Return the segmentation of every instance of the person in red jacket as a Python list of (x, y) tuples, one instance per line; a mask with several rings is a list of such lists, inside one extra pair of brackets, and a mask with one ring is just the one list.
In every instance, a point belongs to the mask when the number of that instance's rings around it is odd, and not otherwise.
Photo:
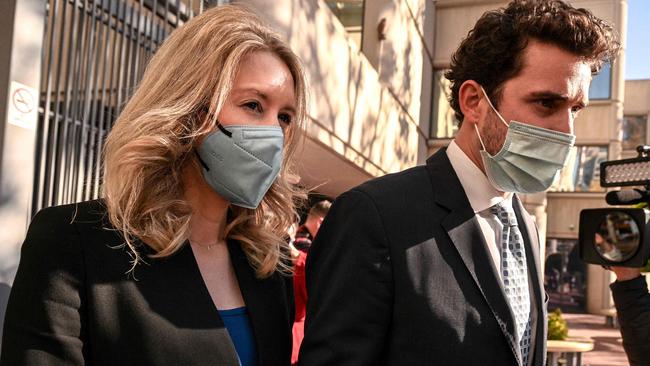
[(305, 278), (305, 267), (308, 250), (331, 206), (331, 202), (327, 200), (322, 200), (313, 205), (310, 209), (306, 220), (304, 224), (298, 228), (293, 245), (297, 250), (294, 264), (294, 276), (293, 280), (295, 301), (295, 318), (293, 326), (293, 340), (292, 365), (297, 363), (300, 346), (304, 335), (304, 325), (306, 312), (307, 292)]

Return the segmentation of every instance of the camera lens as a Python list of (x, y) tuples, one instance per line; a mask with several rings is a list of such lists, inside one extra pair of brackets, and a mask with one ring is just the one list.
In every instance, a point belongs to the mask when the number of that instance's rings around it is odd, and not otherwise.
[(597, 253), (604, 259), (610, 262), (618, 263), (623, 262), (631, 258), (637, 253), (640, 243), (641, 237), (639, 227), (631, 216), (624, 212), (613, 212), (606, 215), (599, 225), (598, 229), (595, 234), (594, 241)]

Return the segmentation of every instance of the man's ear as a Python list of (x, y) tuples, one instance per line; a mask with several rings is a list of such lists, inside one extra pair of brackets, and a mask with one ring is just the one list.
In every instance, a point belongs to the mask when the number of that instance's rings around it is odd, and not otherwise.
[(473, 80), (467, 80), (460, 86), (458, 97), (460, 108), (464, 116), (464, 120), (463, 123), (469, 122), (470, 123), (477, 123), (481, 118), (480, 100), (484, 98), (480, 84)]

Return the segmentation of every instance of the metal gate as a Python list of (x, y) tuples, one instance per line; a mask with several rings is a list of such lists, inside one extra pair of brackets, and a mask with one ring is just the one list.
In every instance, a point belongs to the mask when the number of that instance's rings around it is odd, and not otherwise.
[(32, 214), (44, 207), (97, 198), (100, 192), (102, 164), (101, 150), (107, 134), (141, 77), (147, 62), (171, 31), (202, 11), (207, 2), (202, 0), (46, 0), (46, 18), (42, 56), (42, 66), (34, 184), (32, 204)]

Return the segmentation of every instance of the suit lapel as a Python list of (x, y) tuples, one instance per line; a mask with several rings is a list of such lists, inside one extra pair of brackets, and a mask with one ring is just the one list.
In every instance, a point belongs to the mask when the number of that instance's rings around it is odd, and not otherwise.
[[(447, 232), (465, 267), (470, 274), (500, 327), (515, 357), (519, 360), (521, 356), (515, 335), (515, 326), (513, 316), (500, 283), (497, 271), (492, 261), (477, 220), (461, 184), (446, 155), (446, 149), (441, 149), (427, 161), (427, 168), (429, 172), (436, 202), (449, 210), (448, 214), (442, 221), (442, 225)], [(435, 187), (441, 187), (440, 191)]]
[[(169, 257), (158, 259), (152, 259), (151, 265), (139, 266), (133, 276), (138, 280), (134, 282), (139, 288), (151, 310), (159, 314), (163, 319), (167, 319), (182, 328), (195, 328), (203, 331), (193, 333), (193, 342), (202, 343), (202, 349), (210, 349), (203, 357), (225, 366), (239, 365), (237, 354), (228, 332), (208, 291), (190, 245), (186, 242), (184, 246), (176, 253)], [(170, 304), (179, 304), (179, 298), (186, 304), (190, 304), (191, 308), (179, 308)], [(154, 254), (153, 250), (143, 244), (142, 251), (146, 254)]]

